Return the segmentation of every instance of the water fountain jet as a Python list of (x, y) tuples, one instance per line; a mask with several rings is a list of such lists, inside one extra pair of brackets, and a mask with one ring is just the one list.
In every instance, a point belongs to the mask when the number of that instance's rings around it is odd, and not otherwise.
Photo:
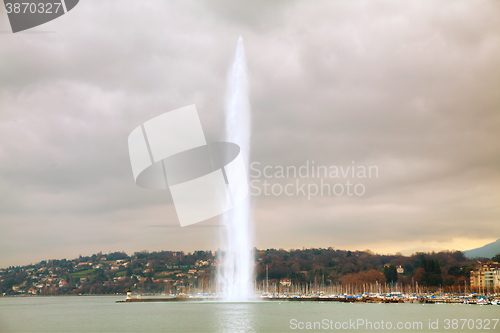
[[(221, 230), (221, 249), (224, 255), (218, 259), (220, 263), (217, 276), (217, 280), (219, 292), (225, 301), (246, 301), (254, 296), (253, 287), (254, 270), (253, 268), (252, 231), (250, 227), (250, 199), (248, 195), (245, 200), (237, 205), (231, 210), (222, 215), (222, 220), (225, 227)], [(235, 56), (227, 77), (227, 87), (225, 101), (225, 141), (238, 144), (241, 150), (240, 152), (245, 163), (247, 183), (249, 172), (250, 135), (251, 137), (248, 73), (243, 40), (240, 35), (237, 45)]]

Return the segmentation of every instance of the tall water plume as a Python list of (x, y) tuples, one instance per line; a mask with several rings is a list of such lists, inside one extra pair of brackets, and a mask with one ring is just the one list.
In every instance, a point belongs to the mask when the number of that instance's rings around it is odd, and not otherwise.
[[(219, 258), (221, 262), (218, 272), (218, 288), (226, 301), (245, 301), (253, 296), (253, 273), (252, 230), (250, 226), (250, 199), (248, 195), (245, 200), (226, 213), (222, 217), (225, 228), (222, 228), (221, 241), (221, 248), (224, 253), (223, 257)], [(245, 163), (247, 182), (249, 173), (250, 133), (251, 124), (250, 113), (248, 75), (243, 40), (240, 36), (238, 41), (234, 60), (228, 74), (225, 104), (225, 131), (226, 141), (235, 143), (240, 146), (242, 156)]]

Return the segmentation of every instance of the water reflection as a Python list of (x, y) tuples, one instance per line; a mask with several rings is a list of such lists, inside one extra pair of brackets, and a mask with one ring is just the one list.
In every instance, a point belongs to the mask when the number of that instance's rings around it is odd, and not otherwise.
[(219, 303), (216, 314), (217, 318), (217, 332), (227, 333), (250, 332), (257, 332), (256, 327), (254, 308), (251, 303)]

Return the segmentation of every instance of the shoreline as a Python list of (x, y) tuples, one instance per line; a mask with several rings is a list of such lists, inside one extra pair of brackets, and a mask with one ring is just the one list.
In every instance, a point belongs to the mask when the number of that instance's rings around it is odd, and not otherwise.
[[(482, 305), (497, 305), (490, 302), (481, 303), (480, 299), (452, 298), (432, 298), (428, 297), (414, 298), (390, 298), (368, 297), (357, 298), (353, 297), (263, 297), (250, 299), (246, 302), (328, 302), (351, 303), (368, 303), (377, 304), (400, 303), (411, 304), (449, 304)], [(219, 298), (202, 297), (172, 297), (170, 298), (131, 298), (116, 301), (116, 303), (130, 303), (153, 302), (225, 302)]]

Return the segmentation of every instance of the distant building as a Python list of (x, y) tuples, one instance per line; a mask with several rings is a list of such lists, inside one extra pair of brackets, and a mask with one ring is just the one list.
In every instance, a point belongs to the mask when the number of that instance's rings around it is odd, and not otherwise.
[(290, 286), (291, 284), (291, 280), (288, 278), (284, 278), (280, 280), (280, 284), (283, 286)]
[[(401, 265), (400, 265), (396, 267), (396, 270), (398, 274), (403, 274), (404, 272), (404, 267), (403, 269)], [(388, 267), (393, 266), (393, 264), (387, 263), (385, 265), (384, 263), (384, 268)]]
[(209, 265), (209, 262), (207, 261), (202, 260), (198, 260), (195, 264), (196, 267), (207, 266)]
[(82, 268), (80, 267), (91, 265), (91, 263), (85, 262), (80, 262), (82, 263), (78, 263), (77, 266), (78, 268)]
[(474, 270), (470, 272), (470, 277), (471, 287), (480, 288), (496, 287), (500, 287), (500, 264), (496, 262), (492, 262), (484, 263), (479, 262), (476, 266)]

